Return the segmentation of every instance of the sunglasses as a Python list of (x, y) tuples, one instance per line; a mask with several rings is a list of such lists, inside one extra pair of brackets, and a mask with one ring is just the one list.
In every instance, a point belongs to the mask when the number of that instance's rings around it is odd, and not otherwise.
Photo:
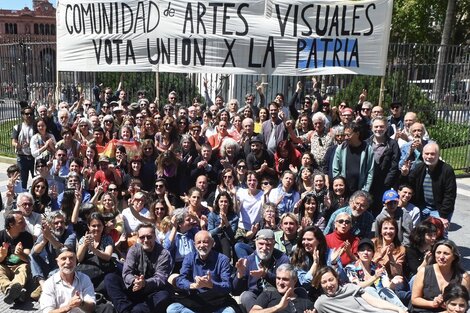
[(369, 111), (372, 109), (368, 108), (363, 108), (360, 110), (365, 111)]
[(267, 181), (265, 181), (260, 184), (264, 185), (271, 185), (271, 182)]
[(117, 191), (117, 188), (107, 188), (109, 189), (107, 190), (112, 192)]
[(236, 167), (239, 169), (244, 169), (247, 167), (244, 165), (240, 165)]
[(152, 240), (153, 238), (153, 236), (151, 235), (141, 235), (143, 236), (139, 236), (139, 239), (143, 241), (143, 240), (147, 239), (148, 240)]
[(348, 225), (351, 224), (351, 220), (350, 220), (338, 219), (340, 220), (335, 221), (340, 224), (344, 224)]
[(164, 185), (162, 184), (157, 184), (156, 183), (155, 188), (164, 188)]

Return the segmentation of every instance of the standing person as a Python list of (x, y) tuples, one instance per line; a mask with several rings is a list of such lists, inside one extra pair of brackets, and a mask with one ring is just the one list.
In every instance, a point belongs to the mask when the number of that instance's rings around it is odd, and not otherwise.
[(137, 228), (138, 242), (129, 249), (124, 265), (122, 276), (116, 273), (111, 273), (105, 276), (105, 284), (108, 295), (118, 313), (138, 313), (165, 312), (170, 297), (170, 293), (167, 280), (171, 271), (172, 262), (170, 253), (166, 250), (156, 241), (155, 226), (151, 224), (140, 224)]
[(21, 212), (17, 211), (13, 211), (5, 215), (5, 229), (0, 231), (0, 289), (5, 295), (4, 302), (11, 305), (15, 300), (24, 301), (26, 296), (26, 291), (25, 286), (29, 277), (29, 261), (28, 257), (33, 245), (33, 238), (31, 234), (26, 231), (26, 222)]
[(299, 290), (295, 288), (298, 280), (296, 271), (291, 264), (281, 264), (276, 271), (276, 290), (264, 290), (258, 297), (250, 313), (258, 313), (295, 312), (307, 312), (314, 307), (314, 303), (308, 298), (304, 297)]
[(399, 132), (403, 131), (404, 127), (404, 120), (402, 103), (400, 102), (393, 102), (392, 104), (391, 102), (390, 110), (391, 114), (387, 119), (388, 123), (388, 127), (387, 132), (388, 136), (394, 138), (396, 133)]
[(386, 135), (386, 119), (379, 117), (372, 120), (372, 129), (373, 135), (365, 141), (372, 147), (374, 155), (374, 172), (373, 179), (370, 191), (373, 198), (373, 203), (371, 207), (374, 216), (378, 215), (382, 206), (380, 200), (385, 191), (392, 188), (396, 188), (396, 183), (399, 176), (399, 170), (398, 166), (400, 158), (400, 151), (397, 142)]
[(30, 145), (34, 133), (33, 130), (33, 107), (28, 106), (21, 109), (22, 123), (14, 126), (11, 134), (13, 148), (14, 148), (17, 155), (17, 164), (20, 169), (21, 180), (23, 189), (26, 190), (28, 183), (29, 172), (33, 178), (34, 176), (34, 158), (32, 155)]
[(174, 283), (178, 289), (180, 296), (175, 297), (175, 302), (170, 305), (167, 309), (166, 313), (203, 312), (235, 313), (238, 306), (236, 302), (230, 295), (232, 285), (230, 259), (226, 256), (212, 249), (215, 243), (209, 232), (205, 231), (199, 231), (195, 236), (195, 242), (196, 250), (185, 257), (179, 276), (176, 277)]
[(96, 305), (95, 293), (91, 282), (87, 275), (76, 271), (77, 258), (74, 250), (70, 247), (64, 246), (60, 251), (57, 260), (59, 270), (44, 283), (44, 290), (39, 301), (41, 312), (48, 313), (63, 312), (110, 313), (114, 312), (113, 307), (108, 303)]
[(284, 139), (285, 135), (285, 126), (282, 118), (279, 117), (279, 104), (275, 102), (271, 102), (269, 105), (269, 111), (271, 118), (270, 120), (266, 120), (262, 125), (262, 131), (261, 133), (263, 138), (263, 142), (264, 142), (270, 155), (274, 155), (277, 146), (280, 141)]
[(345, 141), (336, 150), (333, 162), (333, 177), (340, 175), (345, 177), (351, 192), (357, 191), (358, 190), (369, 191), (372, 185), (374, 170), (374, 155), (372, 147), (360, 139), (360, 127), (354, 122), (344, 127)]

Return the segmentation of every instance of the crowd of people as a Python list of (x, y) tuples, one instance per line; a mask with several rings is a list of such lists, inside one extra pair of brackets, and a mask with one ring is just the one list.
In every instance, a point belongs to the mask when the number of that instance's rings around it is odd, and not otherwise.
[[(43, 312), (215, 312), (219, 313), (324, 312), (465, 312), (468, 307), (470, 278), (461, 265), (458, 247), (447, 238), (456, 200), (456, 179), (452, 167), (440, 159), (439, 145), (431, 139), (415, 112), (405, 112), (406, 106), (396, 101), (386, 108), (369, 103), (366, 89), (354, 100), (340, 102), (336, 107), (322, 96), (319, 83), (313, 80), (313, 94), (305, 94), (300, 81), (289, 101), (280, 92), (271, 102), (267, 102), (261, 85), (256, 87), (257, 94), (247, 94), (243, 102), (218, 96), (212, 101), (206, 89), (203, 99), (196, 98), (190, 103), (179, 103), (177, 92), (171, 91), (166, 100), (151, 102), (142, 91), (130, 102), (124, 89), (103, 88), (91, 100), (82, 95), (74, 104), (46, 99), (47, 104), (25, 103), (21, 109), (22, 122), (12, 128), (12, 143), (17, 153), (17, 164), (7, 168), (9, 182), (0, 202), (6, 226), (0, 233), (0, 287), (6, 303), (23, 302), (29, 298), (38, 301)], [(111, 141), (114, 145), (110, 154), (107, 148)]]

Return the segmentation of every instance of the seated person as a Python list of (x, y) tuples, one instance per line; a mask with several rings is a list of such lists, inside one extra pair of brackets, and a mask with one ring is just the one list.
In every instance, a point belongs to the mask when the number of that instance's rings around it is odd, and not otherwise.
[(169, 302), (170, 294), (167, 282), (172, 266), (172, 260), (169, 252), (156, 242), (155, 227), (153, 224), (140, 224), (136, 230), (138, 237), (138, 243), (129, 248), (123, 268), (122, 276), (116, 273), (110, 273), (105, 276), (105, 285), (108, 296), (117, 312), (122, 313), (165, 312)]
[(345, 270), (347, 274), (349, 281), (363, 288), (368, 293), (375, 297), (383, 299), (407, 311), (407, 309), (400, 300), (393, 290), (397, 284), (402, 283), (404, 279), (400, 276), (397, 276), (392, 279), (390, 279), (384, 267), (372, 261), (375, 249), (373, 242), (370, 239), (366, 238), (360, 241), (358, 245), (358, 259), (356, 262), (346, 265)]
[(351, 216), (347, 213), (343, 212), (335, 216), (335, 228), (334, 232), (326, 236), (327, 247), (331, 250), (331, 255), (330, 259), (332, 265), (336, 265), (340, 260), (343, 267), (352, 262), (356, 260), (357, 245), (360, 239), (352, 234), (351, 230), (352, 220)]
[(45, 281), (44, 286), (44, 290), (40, 299), (40, 306), (41, 312), (47, 313), (58, 312), (85, 312), (108, 313), (114, 312), (113, 306), (108, 303), (100, 304), (96, 304), (94, 289), (89, 277), (85, 274), (75, 271), (77, 260), (74, 249), (64, 246), (60, 250), (57, 260), (59, 271)]
[(168, 307), (167, 313), (178, 313), (188, 310), (199, 312), (212, 312), (235, 313), (238, 306), (236, 302), (230, 295), (232, 285), (230, 259), (224, 255), (212, 249), (214, 245), (214, 240), (208, 231), (201, 230), (195, 236), (195, 243), (196, 251), (185, 256), (180, 273), (172, 283), (178, 288), (179, 296), (175, 297), (175, 302)]
[(33, 245), (33, 238), (31, 234), (26, 231), (26, 222), (20, 211), (13, 211), (5, 215), (5, 229), (0, 231), (0, 289), (5, 295), (4, 302), (11, 305), (15, 300), (22, 301), (26, 300), (26, 291), (25, 286), (29, 278), (29, 261), (28, 257)]
[(65, 217), (61, 211), (54, 211), (48, 215), (47, 219), (42, 224), (42, 233), (37, 239), (33, 247), (30, 257), (31, 270), (33, 278), (40, 285), (31, 294), (31, 298), (37, 301), (42, 291), (42, 287), (46, 279), (55, 272), (58, 267), (56, 260), (58, 253), (63, 246), (66, 245), (75, 249), (76, 235), (71, 229), (66, 228)]
[(26, 223), (26, 230), (32, 235), (34, 240), (37, 238), (42, 231), (41, 226), (42, 219), (41, 214), (34, 212), (33, 209), (34, 202), (31, 194), (27, 192), (19, 194), (17, 198), (17, 210), (22, 213)]
[(294, 268), (291, 264), (281, 264), (276, 271), (276, 290), (264, 290), (258, 297), (250, 312), (251, 313), (265, 313), (288, 312), (305, 312), (314, 308), (314, 303), (305, 296), (306, 292), (302, 287), (299, 288), (295, 288), (297, 281), (297, 274)]
[(189, 213), (187, 209), (178, 209), (173, 212), (172, 220), (171, 218), (172, 226), (171, 231), (168, 232), (163, 242), (163, 247), (169, 251), (174, 262), (173, 273), (179, 273), (179, 269), (181, 268), (185, 256), (195, 251), (194, 244), (194, 235), (198, 232), (197, 222), (197, 218)]
[(276, 285), (276, 275), (274, 270), (284, 263), (290, 263), (287, 255), (274, 248), (274, 232), (269, 229), (262, 229), (257, 232), (255, 243), (257, 249), (253, 253), (246, 258), (239, 259), (236, 264), (236, 275), (233, 282), (233, 295), (241, 295), (240, 300), (240, 306), (243, 312), (249, 312), (255, 303), (257, 298), (266, 287)]

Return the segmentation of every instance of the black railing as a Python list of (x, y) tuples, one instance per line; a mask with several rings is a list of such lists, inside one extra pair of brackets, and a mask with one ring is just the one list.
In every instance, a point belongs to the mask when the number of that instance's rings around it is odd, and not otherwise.
[[(23, 40), (19, 41), (0, 42), (0, 154), (14, 156), (10, 142), (11, 126), (20, 119), (18, 100), (27, 100), (35, 105), (45, 103), (48, 94), (53, 93), (54, 102), (65, 101), (71, 103), (78, 99), (79, 93), (84, 93), (87, 98), (94, 99), (95, 95), (93, 91), (98, 86), (102, 89), (109, 86), (115, 90), (121, 81), (131, 100), (135, 100), (137, 92), (144, 89), (146, 97), (163, 105), (169, 92), (175, 90), (178, 94), (180, 103), (187, 105), (196, 97), (204, 95), (203, 81), (207, 80), (208, 93), (214, 99), (216, 95), (222, 95), (227, 102), (231, 98), (236, 98), (243, 104), (245, 94), (250, 93), (256, 94), (256, 84), (263, 84), (267, 101), (273, 100), (278, 92), (283, 93), (288, 100), (295, 89), (297, 80), (302, 80), (307, 91), (311, 88), (311, 81), (305, 77), (288, 77), (253, 75), (195, 74), (155, 73), (105, 73), (83, 72), (60, 72), (58, 87), (56, 75), (56, 42), (40, 42)], [(395, 100), (400, 100), (407, 110), (413, 110), (426, 122), (430, 136), (439, 143), (442, 149), (442, 157), (457, 170), (468, 170), (470, 166), (470, 46), (448, 46), (442, 50), (440, 45), (418, 44), (390, 44), (386, 74), (387, 86), (385, 92), (385, 104)], [(320, 76), (325, 92), (341, 90), (347, 87), (358, 76), (350, 75)], [(445, 51), (444, 63), (438, 66), (439, 52)], [(419, 103), (415, 103), (416, 93), (424, 95)], [(438, 84), (434, 81), (437, 74), (441, 79)], [(379, 79), (374, 82), (379, 85)]]

